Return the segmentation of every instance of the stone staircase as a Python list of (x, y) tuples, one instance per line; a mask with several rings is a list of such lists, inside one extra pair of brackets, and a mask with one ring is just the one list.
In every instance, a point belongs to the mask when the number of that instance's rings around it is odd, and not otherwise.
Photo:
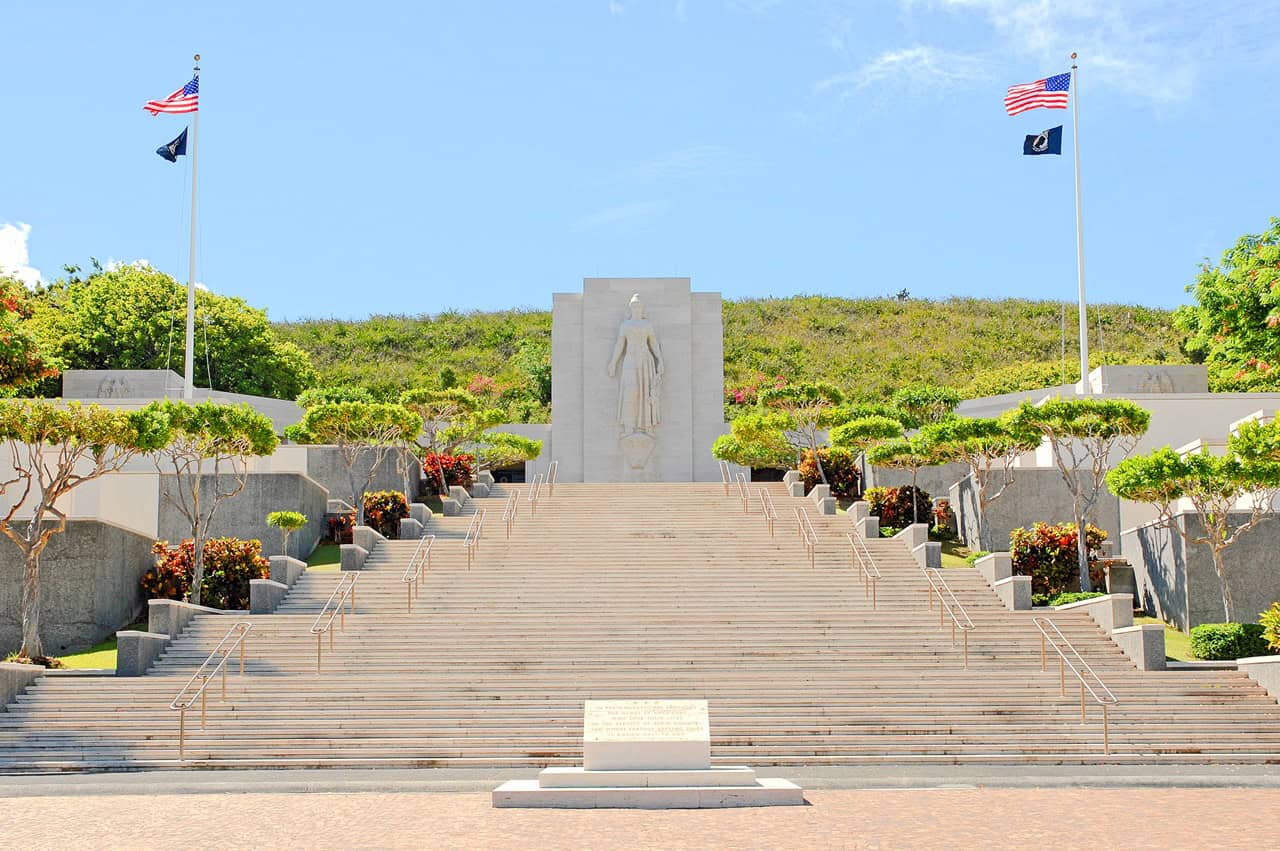
[[(713, 759), (720, 764), (997, 763), (1280, 763), (1280, 706), (1252, 681), (1235, 671), (1139, 672), (1084, 613), (1058, 613), (1053, 619), (1120, 699), (1110, 714), (1110, 756), (1103, 753), (1101, 714), (1093, 704), (1083, 725), (1074, 681), (1060, 697), (1056, 665), (1041, 673), (1039, 635), (1026, 612), (1007, 612), (973, 569), (948, 569), (944, 576), (974, 623), (966, 671), (960, 649), (929, 608), (924, 576), (898, 541), (867, 541), (882, 574), (874, 609), (850, 564), (846, 516), (816, 516), (809, 501), (787, 497), (781, 485), (767, 485), (780, 516), (772, 538), (754, 504), (750, 515), (717, 484), (560, 485), (532, 511), (525, 500), (511, 540), (505, 540), (501, 514), (510, 485), (464, 507), (464, 516), (432, 519), (433, 565), (410, 612), (401, 577), (417, 541), (390, 541), (375, 547), (357, 583), (356, 606), (318, 673), (311, 624), (340, 577), (335, 573), (306, 572), (274, 615), (252, 616), (245, 677), (231, 676), (225, 704), (211, 687), (207, 728), (188, 713), (186, 761), (177, 763), (178, 719), (167, 705), (237, 617), (198, 615), (144, 678), (44, 676), (0, 716), (0, 772), (155, 768), (159, 767), (344, 766), (529, 767), (580, 763), (582, 703), (587, 698), (706, 698), (711, 702)], [(467, 570), (462, 537), (476, 507), (489, 509), (477, 565)], [(811, 569), (792, 519), (796, 505), (809, 512), (820, 541)]]

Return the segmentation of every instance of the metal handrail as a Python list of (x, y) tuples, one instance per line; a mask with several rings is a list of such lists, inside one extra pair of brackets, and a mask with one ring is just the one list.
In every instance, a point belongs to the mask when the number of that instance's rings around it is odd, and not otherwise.
[(747, 485), (746, 476), (744, 472), (739, 472), (736, 483), (739, 491), (739, 497), (742, 503), (744, 513), (749, 513), (750, 509), (750, 498)]
[(799, 536), (809, 558), (811, 567), (815, 567), (817, 539), (807, 516), (798, 506), (793, 508), (796, 519)]
[(506, 538), (510, 539), (517, 516), (519, 504), (518, 493), (513, 491), (508, 499), (504, 508), (503, 517), (506, 533)]
[(433, 533), (421, 538), (401, 578), (402, 582), (406, 583), (407, 601), (407, 612), (411, 612), (413, 601), (419, 595), (419, 587), (425, 572), (430, 567), (431, 549), (436, 537)]
[[(1065, 697), (1065, 671), (1069, 667), (1080, 683), (1081, 724), (1087, 723), (1086, 691), (1102, 709), (1104, 753), (1110, 755), (1108, 707), (1117, 705), (1120, 701), (1082, 657), (1053, 621), (1042, 615), (1032, 619), (1041, 634), (1041, 656), (1042, 672), (1047, 670), (1047, 646), (1051, 645), (1060, 658), (1060, 695)], [(1096, 683), (1102, 694), (1088, 683), (1084, 671)], [(1068, 658), (1067, 651), (1079, 663), (1080, 669)], [(1045, 627), (1053, 631), (1052, 636)]]
[(548, 488), (548, 497), (554, 497), (554, 489), (556, 482), (556, 478), (558, 471), (558, 460), (553, 460), (549, 466), (547, 474), (546, 481)]
[(975, 629), (975, 626), (937, 568), (921, 568), (929, 585), (929, 606), (932, 611), (935, 592), (939, 601), (939, 630), (945, 626), (945, 619), (949, 616), (951, 620), (951, 642), (955, 644), (957, 629), (961, 633), (963, 644), (963, 652), (964, 668), (968, 669), (968, 634)]
[(761, 510), (771, 537), (774, 537), (775, 529), (775, 523), (778, 518), (772, 500), (771, 496), (766, 488), (758, 488), (757, 493), (761, 503)]
[[(185, 759), (185, 712), (199, 698), (202, 729), (207, 725), (207, 687), (211, 678), (221, 673), (221, 700), (226, 701), (226, 663), (231, 653), (239, 649), (239, 674), (243, 678), (245, 665), (245, 645), (247, 634), (252, 628), (252, 622), (238, 620), (228, 631), (188, 681), (183, 686), (170, 704), (168, 709), (179, 712), (179, 761)], [(201, 684), (188, 698), (183, 699), (197, 679)], [(217, 663), (209, 670), (210, 663)]]
[(474, 517), (469, 527), (464, 541), (467, 557), (467, 567), (470, 569), (478, 551), (482, 536), (484, 524), (488, 510), (481, 509)]
[(877, 585), (882, 576), (862, 538), (851, 533), (845, 534), (849, 541), (851, 550), (851, 567), (856, 566), (859, 570), (864, 583), (864, 596), (869, 596), (873, 603), (873, 609), (877, 608)]
[(531, 511), (536, 514), (537, 503), (541, 486), (544, 480), (543, 473), (537, 473), (534, 478), (527, 498), (531, 505)]
[(726, 497), (730, 495), (730, 474), (727, 462), (722, 460), (718, 462), (721, 471), (723, 492)]
[(322, 639), (324, 634), (328, 632), (330, 649), (334, 649), (333, 621), (336, 617), (339, 621), (339, 628), (345, 630), (345, 619), (346, 607), (348, 602), (353, 616), (355, 612), (355, 585), (361, 574), (353, 572), (343, 574), (309, 630), (317, 639), (316, 671), (320, 674), (323, 644)]

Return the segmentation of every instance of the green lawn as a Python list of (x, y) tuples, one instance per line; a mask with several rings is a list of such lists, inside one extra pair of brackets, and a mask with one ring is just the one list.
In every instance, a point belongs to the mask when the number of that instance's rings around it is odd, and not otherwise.
[[(1176, 661), (1195, 661), (1195, 657), (1191, 654), (1190, 639), (1188, 635), (1165, 623), (1165, 634), (1166, 659)], [(1135, 616), (1134, 620), (1135, 624), (1163, 623), (1160, 619), (1146, 616)]]
[[(113, 636), (108, 639), (93, 646), (83, 651), (58, 657), (65, 667), (79, 669), (115, 669), (117, 660), (117, 639)], [(149, 625), (145, 622), (139, 622), (128, 626), (123, 629), (145, 631)]]
[(321, 543), (316, 548), (308, 560), (308, 569), (317, 572), (334, 572), (340, 570), (341, 551), (339, 544), (329, 543)]
[(971, 566), (965, 560), (970, 553), (969, 550), (957, 541), (946, 541), (941, 543), (941, 563), (943, 568), (956, 567), (967, 567)]

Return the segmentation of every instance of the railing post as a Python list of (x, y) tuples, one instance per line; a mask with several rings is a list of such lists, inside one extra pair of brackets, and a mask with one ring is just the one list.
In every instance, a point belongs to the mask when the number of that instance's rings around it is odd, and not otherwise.
[(207, 684), (207, 676), (200, 678), (202, 679), (201, 696), (201, 727), (202, 729), (206, 727), (207, 717), (207, 691), (205, 687)]
[(873, 610), (877, 608), (877, 583), (875, 578), (873, 577), (871, 581), (872, 592)]
[(1060, 654), (1060, 696), (1065, 698), (1065, 656)]
[(1081, 679), (1080, 684), (1081, 723), (1084, 724), (1087, 720), (1086, 708), (1085, 685), (1083, 679)]
[(183, 761), (185, 757), (185, 708), (179, 709), (179, 760)]
[(247, 633), (243, 635), (242, 634), (239, 651), (239, 676), (244, 677), (247, 637)]
[(1109, 738), (1109, 729), (1108, 706), (1105, 702), (1102, 706), (1104, 741), (1104, 752), (1106, 755), (1110, 755)]
[(323, 640), (323, 633), (317, 633), (316, 636), (317, 640), (316, 657), (316, 671), (318, 675), (321, 671), (321, 664)]
[(221, 698), (224, 702), (226, 699), (226, 682), (227, 684), (226, 658), (229, 653), (229, 648), (228, 651), (224, 651), (224, 656), (223, 663), (221, 666)]
[(968, 636), (968, 631), (962, 631), (963, 643), (963, 648), (964, 668), (968, 670), (968, 651), (969, 647)]
[(1042, 631), (1040, 642), (1041, 669), (1044, 673), (1047, 669), (1046, 640), (1045, 635)]

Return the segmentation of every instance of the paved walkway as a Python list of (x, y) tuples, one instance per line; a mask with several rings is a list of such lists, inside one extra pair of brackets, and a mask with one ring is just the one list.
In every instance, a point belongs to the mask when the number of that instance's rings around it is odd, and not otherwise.
[(812, 791), (807, 796), (811, 806), (720, 811), (552, 811), (491, 809), (487, 794), (429, 793), (108, 795), (28, 797), (0, 802), (0, 847), (30, 849), (126, 848), (319, 849), (379, 848), (766, 849), (795, 848), (1010, 848), (1033, 847), (1108, 849), (1252, 849), (1273, 847), (1280, 824), (1280, 789), (1145, 789), (1011, 789)]

